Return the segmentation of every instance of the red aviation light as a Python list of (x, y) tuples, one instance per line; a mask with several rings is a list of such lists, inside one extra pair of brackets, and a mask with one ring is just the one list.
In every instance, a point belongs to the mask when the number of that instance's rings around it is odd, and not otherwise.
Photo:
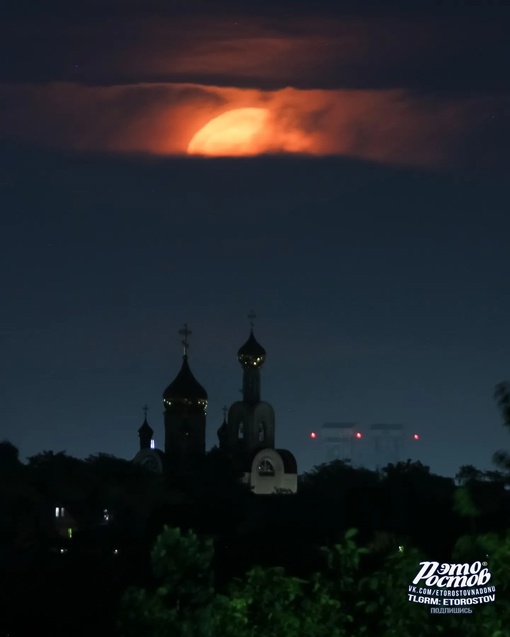
[(317, 436), (316, 432), (311, 432), (310, 434), (310, 438), (315, 439)]
[(413, 437), (413, 439), (417, 441), (418, 439), (419, 441), (420, 437), (418, 434), (414, 434)]
[(358, 431), (355, 435), (357, 439), (361, 439), (362, 438), (362, 434), (359, 432)]

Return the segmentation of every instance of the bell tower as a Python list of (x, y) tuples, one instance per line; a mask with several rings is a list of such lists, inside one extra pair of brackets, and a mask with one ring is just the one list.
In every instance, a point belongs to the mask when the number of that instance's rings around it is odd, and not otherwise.
[(255, 337), (253, 324), (255, 316), (252, 312), (248, 317), (250, 321), (250, 333), (248, 339), (238, 350), (237, 357), (243, 369), (243, 399), (231, 405), (226, 424), (222, 432), (221, 445), (242, 469), (250, 466), (253, 456), (261, 449), (274, 448), (275, 428), (275, 417), (273, 408), (270, 404), (261, 400), (261, 369), (266, 359), (266, 351), (258, 342)]
[(189, 337), (191, 332), (185, 323), (179, 333), (182, 337), (183, 353), (183, 360), (180, 371), (163, 393), (165, 440), (165, 454), (170, 463), (182, 465), (194, 459), (205, 455), (205, 435), (206, 423), (207, 393), (194, 377), (188, 363)]
[(152, 447), (154, 431), (150, 426), (147, 420), (147, 414), (148, 408), (146, 404), (143, 409), (145, 417), (142, 425), (139, 429), (138, 432), (140, 443), (140, 450), (149, 449)]

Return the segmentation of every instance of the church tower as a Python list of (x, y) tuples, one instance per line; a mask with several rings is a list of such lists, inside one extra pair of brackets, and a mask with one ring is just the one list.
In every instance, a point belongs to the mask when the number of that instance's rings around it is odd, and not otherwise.
[(140, 443), (140, 450), (151, 449), (153, 445), (153, 439), (154, 431), (150, 426), (147, 420), (147, 414), (148, 408), (146, 404), (143, 409), (145, 416), (144, 421), (138, 432)]
[[(248, 339), (238, 350), (237, 357), (243, 369), (243, 400), (233, 403), (229, 409), (226, 430), (225, 439), (222, 446), (227, 449), (241, 469), (247, 469), (250, 465), (252, 459), (259, 449), (274, 448), (275, 415), (272, 406), (268, 403), (261, 400), (261, 369), (266, 359), (266, 351), (258, 342), (254, 336), (252, 319), (250, 333)], [(251, 319), (255, 318), (250, 314)]]
[(197, 381), (191, 371), (188, 361), (188, 351), (189, 347), (188, 338), (191, 333), (186, 324), (179, 333), (183, 336), (182, 342), (184, 349), (182, 366), (176, 377), (165, 390), (163, 394), (165, 438), (165, 456), (170, 465), (181, 465), (196, 458), (205, 455), (205, 446), (206, 412), (208, 395), (205, 390)]
[(269, 403), (261, 400), (261, 370), (266, 358), (266, 351), (255, 338), (253, 326), (255, 316), (252, 312), (249, 316), (251, 329), (247, 341), (239, 348), (237, 356), (243, 370), (243, 379), (242, 400), (233, 403), (228, 411), (228, 415), (218, 430), (220, 449), (232, 459), (235, 465), (243, 474), (243, 481), (248, 484), (255, 494), (292, 493), (297, 492), (297, 464), (292, 452), (282, 449), (275, 449), (275, 416), (273, 408)]
[(154, 432), (147, 419), (147, 414), (148, 408), (146, 404), (143, 409), (145, 417), (144, 421), (138, 431), (140, 449), (133, 460), (137, 464), (144, 466), (145, 468), (158, 473), (164, 472), (165, 460), (162, 450), (155, 449), (154, 437)]

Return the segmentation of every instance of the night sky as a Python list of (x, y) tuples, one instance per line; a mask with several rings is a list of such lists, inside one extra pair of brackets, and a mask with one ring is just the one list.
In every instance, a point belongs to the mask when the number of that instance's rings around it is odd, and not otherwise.
[[(209, 394), (207, 446), (215, 444), (223, 406), (239, 399), (243, 374), (235, 353), (249, 335), (248, 312), (256, 311), (255, 334), (268, 353), (262, 373), (262, 396), (275, 406), (277, 446), (293, 450), (301, 472), (326, 459), (323, 448), (308, 435), (326, 422), (358, 422), (362, 433), (373, 423), (400, 423), (422, 438), (402, 455), (425, 462), (434, 472), (453, 476), (461, 464), (490, 469), (492, 453), (510, 443), (493, 398), (494, 385), (510, 377), (509, 211), (510, 141), (509, 6), (494, 2), (365, 2), (174, 2), (130, 0), (32, 3), (6, 0), (0, 9), (0, 148), (1, 280), (0, 435), (18, 446), (23, 458), (48, 449), (83, 457), (100, 451), (131, 459), (138, 449), (137, 431), (147, 402), (157, 447), (163, 445), (162, 391), (180, 369), (182, 349), (178, 332), (185, 321), (191, 326), (190, 366)], [(208, 156), (187, 155), (189, 141), (211, 120), (234, 109), (254, 109), (265, 121), (229, 153), (217, 150), (233, 131), (221, 129)]]

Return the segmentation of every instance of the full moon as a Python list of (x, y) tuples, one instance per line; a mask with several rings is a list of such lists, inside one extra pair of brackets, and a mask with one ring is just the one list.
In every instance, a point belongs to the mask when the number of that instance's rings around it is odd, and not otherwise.
[(228, 111), (212, 119), (195, 134), (189, 143), (187, 150), (188, 154), (197, 154), (211, 156), (238, 156), (255, 155), (264, 151), (267, 143), (267, 138), (270, 133), (268, 123), (270, 112), (265, 108), (240, 108)]

